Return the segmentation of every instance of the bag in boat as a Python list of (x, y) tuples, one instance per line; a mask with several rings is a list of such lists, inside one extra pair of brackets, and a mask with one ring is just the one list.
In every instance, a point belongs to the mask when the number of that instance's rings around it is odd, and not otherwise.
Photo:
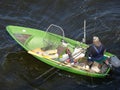
[(117, 68), (120, 67), (120, 60), (117, 58), (119, 57), (113, 56), (110, 58), (110, 63), (111, 63), (113, 67)]

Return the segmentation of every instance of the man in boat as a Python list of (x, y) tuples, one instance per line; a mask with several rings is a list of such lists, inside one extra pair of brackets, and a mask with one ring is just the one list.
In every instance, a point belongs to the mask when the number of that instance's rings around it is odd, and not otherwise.
[(108, 63), (107, 57), (104, 56), (104, 53), (106, 50), (104, 46), (101, 42), (99, 38), (96, 36), (94, 36), (93, 39), (93, 44), (91, 45), (90, 46), (87, 50), (86, 54), (88, 58), (88, 64), (90, 64), (90, 68), (91, 67), (94, 61), (98, 63), (98, 65), (99, 63), (98, 68), (101, 68), (102, 64), (105, 62), (107, 65)]

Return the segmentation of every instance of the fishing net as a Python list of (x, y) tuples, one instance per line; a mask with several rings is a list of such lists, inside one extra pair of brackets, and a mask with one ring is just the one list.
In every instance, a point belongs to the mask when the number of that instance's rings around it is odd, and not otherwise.
[(64, 39), (65, 34), (64, 36), (64, 30), (59, 26), (52, 24), (47, 28), (45, 35), (43, 39), (43, 42), (46, 47), (43, 49), (47, 50), (50, 49), (54, 49), (58, 47), (61, 43), (61, 40), (65, 40)]

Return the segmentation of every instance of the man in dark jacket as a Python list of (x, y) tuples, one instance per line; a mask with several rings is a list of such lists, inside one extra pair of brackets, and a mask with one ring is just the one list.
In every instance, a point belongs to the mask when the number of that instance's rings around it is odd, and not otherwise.
[(107, 65), (108, 63), (109, 62), (105, 60), (107, 60), (107, 57), (104, 56), (104, 53), (106, 50), (103, 44), (102, 44), (97, 36), (94, 36), (93, 39), (93, 44), (89, 46), (89, 48), (87, 50), (86, 54), (88, 58), (88, 62), (94, 62), (94, 61), (98, 63), (99, 63), (99, 67), (101, 67), (102, 63), (105, 62), (106, 62)]

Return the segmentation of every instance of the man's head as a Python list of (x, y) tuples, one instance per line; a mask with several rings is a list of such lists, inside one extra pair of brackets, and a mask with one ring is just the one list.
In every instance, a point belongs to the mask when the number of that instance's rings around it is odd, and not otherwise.
[(93, 39), (93, 41), (98, 42), (96, 41), (100, 41), (99, 38), (100, 37), (94, 36)]
[(99, 37), (95, 36), (93, 38), (93, 44), (97, 45), (95, 46), (100, 46), (101, 44)]

